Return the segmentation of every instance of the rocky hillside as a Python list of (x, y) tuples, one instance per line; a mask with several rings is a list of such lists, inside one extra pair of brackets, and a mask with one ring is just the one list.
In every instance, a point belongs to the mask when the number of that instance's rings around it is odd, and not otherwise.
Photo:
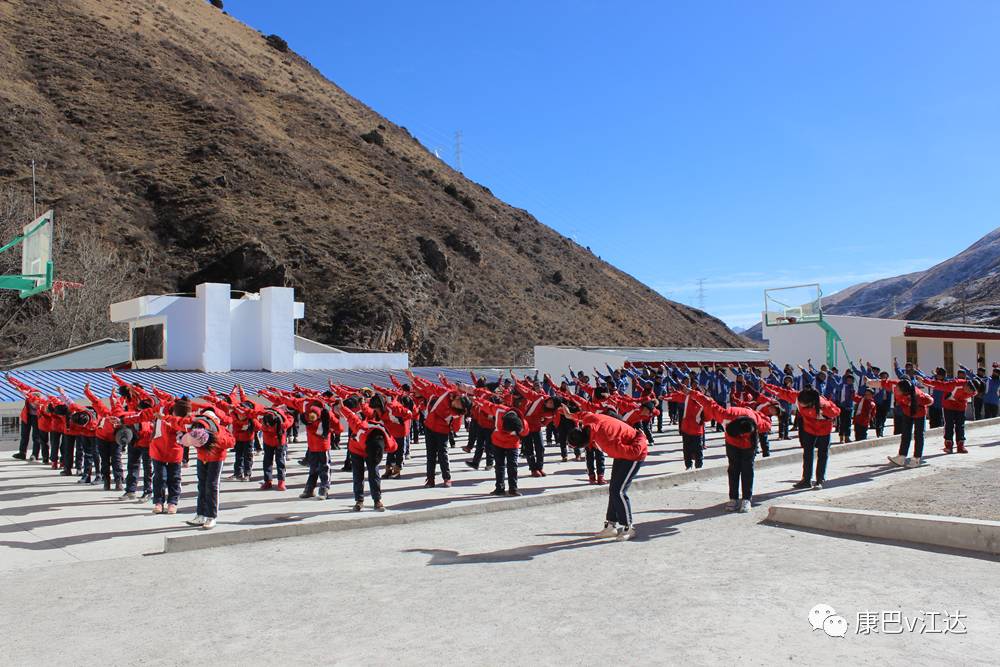
[[(740, 346), (740, 339), (715, 318), (667, 300), (521, 210), (511, 207), (435, 158), (407, 132), (340, 90), (276, 38), (268, 38), (200, 0), (135, 2), (123, 0), (4, 0), (0, 7), (0, 183), (29, 188), (29, 160), (39, 160), (40, 200), (55, 207), (64, 232), (88, 227), (129, 253), (152, 252), (152, 266), (136, 267), (135, 290), (188, 291), (201, 280), (231, 281), (235, 288), (250, 290), (273, 284), (293, 285), (308, 308), (301, 334), (330, 343), (410, 352), (414, 363), (524, 363), (535, 343)], [(72, 278), (72, 261), (56, 270)]]
[(1000, 280), (1000, 227), (989, 233), (961, 253), (926, 270), (853, 286), (824, 299), (824, 311), (833, 314), (855, 315), (938, 321), (962, 321), (963, 317), (970, 323), (1000, 323), (1000, 299), (997, 287)]

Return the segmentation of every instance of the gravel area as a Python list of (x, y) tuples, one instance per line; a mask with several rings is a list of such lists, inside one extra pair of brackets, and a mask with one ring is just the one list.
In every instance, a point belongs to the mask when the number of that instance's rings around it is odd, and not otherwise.
[(886, 486), (873, 488), (856, 494), (832, 499), (830, 505), (844, 508), (950, 516), (984, 520), (1000, 521), (1000, 463), (999, 459), (967, 466), (950, 467), (937, 471), (927, 469), (927, 474)]

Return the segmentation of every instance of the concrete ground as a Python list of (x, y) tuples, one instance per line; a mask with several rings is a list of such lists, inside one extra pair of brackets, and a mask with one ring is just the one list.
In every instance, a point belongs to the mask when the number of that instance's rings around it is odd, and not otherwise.
[[(541, 507), (189, 552), (52, 564), (42, 559), (30, 569), (0, 572), (5, 598), (5, 664), (183, 664), (212, 661), (217, 664), (495, 664), (774, 664), (782, 662), (817, 664), (995, 664), (1000, 648), (1000, 603), (995, 594), (997, 560), (965, 553), (792, 530), (761, 523), (771, 502), (820, 502), (930, 474), (927, 469), (983, 464), (999, 456), (1000, 427), (988, 427), (970, 436), (970, 455), (933, 458), (928, 468), (905, 470), (883, 466), (886, 447), (840, 454), (831, 459), (830, 482), (823, 491), (790, 491), (800, 471), (794, 463), (761, 469), (757, 477), (758, 506), (748, 515), (724, 514), (725, 481), (720, 478), (632, 494), (638, 525), (638, 538), (626, 544), (592, 538), (602, 521), (606, 501), (598, 496)], [(858, 634), (858, 613), (896, 613), (916, 624), (913, 632)], [(848, 621), (846, 637), (830, 637), (809, 627), (806, 614), (817, 603), (829, 604)], [(927, 631), (944, 628), (927, 613), (961, 614), (959, 634)]]
[(948, 467), (936, 466), (922, 470), (924, 474), (909, 477), (886, 488), (863, 489), (858, 493), (831, 501), (832, 505), (844, 508), (952, 516), (991, 521), (1000, 521), (1000, 458), (985, 463), (953, 455), (948, 458)]
[[(78, 485), (76, 477), (62, 477), (41, 464), (12, 460), (8, 452), (0, 452), (0, 570), (85, 560), (98, 560), (163, 551), (163, 536), (200, 532), (183, 522), (194, 514), (196, 498), (196, 477), (194, 465), (184, 471), (181, 502), (177, 516), (151, 515), (151, 503), (119, 502), (120, 493), (104, 491), (101, 487)], [(219, 522), (214, 532), (334, 519), (350, 521), (373, 513), (370, 499), (361, 515), (350, 510), (354, 502), (350, 473), (340, 472), (346, 449), (333, 452), (336, 462), (330, 500), (299, 499), (308, 470), (297, 463), (305, 448), (305, 442), (290, 445), (286, 493), (257, 490), (261, 475), (261, 456), (255, 457), (255, 483), (223, 481)], [(412, 454), (400, 480), (383, 480), (384, 501), (391, 513), (415, 514), (437, 508), (510, 502), (487, 495), (494, 487), (493, 471), (469, 469), (463, 462), (472, 457), (459, 448), (466, 443), (464, 430), (451, 454), (454, 487), (426, 489), (423, 441), (411, 448)], [(546, 478), (531, 478), (522, 459), (519, 486), (525, 496), (579, 491), (589, 486), (584, 462), (562, 462), (557, 445), (546, 448)], [(639, 478), (683, 471), (683, 460), (677, 428), (659, 434)], [(725, 466), (721, 434), (710, 433), (705, 466)], [(772, 443), (775, 454), (797, 450), (797, 440)], [(231, 454), (223, 477), (231, 473)]]

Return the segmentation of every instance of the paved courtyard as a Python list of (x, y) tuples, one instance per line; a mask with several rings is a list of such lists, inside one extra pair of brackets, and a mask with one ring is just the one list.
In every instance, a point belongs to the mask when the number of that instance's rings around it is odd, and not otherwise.
[[(831, 459), (831, 483), (822, 491), (789, 492), (799, 468), (793, 463), (760, 469), (757, 481), (759, 505), (747, 516), (721, 513), (726, 488), (721, 478), (632, 493), (640, 529), (634, 542), (594, 540), (606, 503), (600, 495), (539, 507), (172, 554), (53, 562), (44, 549), (29, 552), (39, 559), (32, 567), (0, 573), (7, 610), (22, 610), (5, 618), (7, 664), (175, 664), (193, 662), (240, 665), (273, 662), (285, 664), (656, 664), (995, 664), (1000, 647), (1000, 602), (995, 594), (997, 559), (970, 554), (792, 530), (763, 523), (769, 503), (802, 500), (814, 503), (956, 467), (973, 466), (1000, 456), (1000, 427), (972, 431), (969, 456), (933, 456), (925, 469), (907, 470), (884, 467), (885, 447), (839, 454)], [(831, 637), (810, 627), (806, 615), (818, 602), (832, 606), (848, 623), (845, 637)], [(859, 635), (858, 615), (870, 612), (889, 622)], [(928, 623), (928, 613), (958, 615), (959, 622), (946, 634), (937, 615)], [(100, 544), (97, 539), (65, 544), (69, 548)], [(897, 620), (913, 624), (914, 630), (897, 632)], [(45, 499), (55, 513), (62, 494)], [(579, 475), (569, 472), (554, 477), (577, 481)], [(533, 481), (552, 489), (551, 477)], [(101, 523), (94, 510), (85, 521)]]

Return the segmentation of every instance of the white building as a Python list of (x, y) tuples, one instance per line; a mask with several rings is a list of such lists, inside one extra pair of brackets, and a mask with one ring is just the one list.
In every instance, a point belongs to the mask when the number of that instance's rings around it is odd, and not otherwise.
[(728, 366), (739, 364), (766, 367), (769, 357), (767, 350), (747, 348), (629, 348), (537, 345), (534, 349), (534, 365), (542, 373), (549, 373), (557, 383), (570, 368), (590, 374), (595, 368), (604, 375), (607, 371), (606, 366), (614, 368), (629, 367), (657, 366), (661, 364), (672, 364), (679, 367)]
[(304, 317), (304, 304), (294, 300), (294, 289), (285, 287), (268, 287), (238, 299), (231, 298), (231, 285), (218, 283), (204, 283), (197, 286), (195, 296), (161, 295), (144, 296), (111, 305), (111, 321), (129, 324), (132, 368), (159, 368), (170, 370), (200, 370), (210, 372), (227, 372), (231, 370), (255, 370), (284, 371), (326, 369), (390, 369), (407, 368), (409, 364), (407, 353), (369, 352), (363, 353), (347, 352), (295, 335), (295, 321)]
[[(856, 364), (859, 358), (891, 373), (894, 357), (901, 365), (908, 361), (927, 372), (937, 367), (944, 367), (950, 376), (961, 364), (973, 369), (1000, 361), (1000, 328), (958, 324), (925, 322), (835, 315), (824, 315), (824, 320), (832, 326), (842, 338), (848, 354)], [(805, 365), (810, 358), (817, 367), (826, 361), (826, 333), (815, 323), (774, 326), (768, 326), (765, 317), (762, 335), (769, 345), (771, 359), (779, 365), (786, 363)], [(843, 370), (849, 363), (842, 355), (837, 361), (839, 370)]]

